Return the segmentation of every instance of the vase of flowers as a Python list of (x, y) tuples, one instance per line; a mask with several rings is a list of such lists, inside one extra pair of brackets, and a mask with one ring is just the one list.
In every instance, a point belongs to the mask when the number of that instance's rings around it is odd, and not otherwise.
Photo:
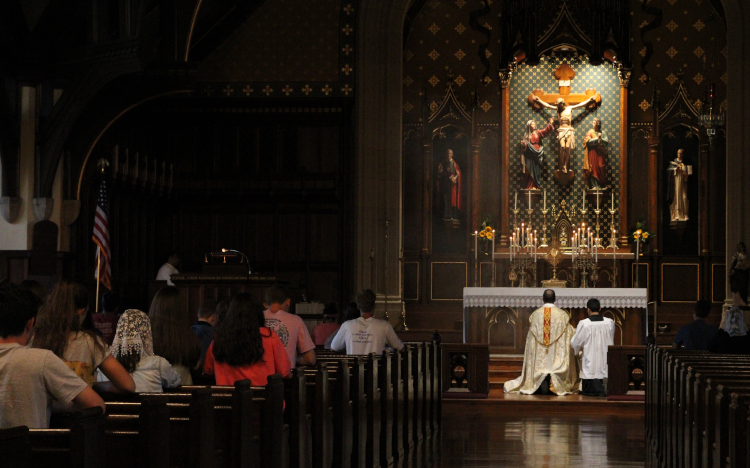
[(648, 231), (646, 224), (642, 219), (636, 223), (635, 227), (630, 234), (630, 238), (635, 242), (636, 246), (635, 261), (636, 259), (636, 271), (634, 287), (639, 288), (639, 258), (643, 249), (656, 235), (655, 233)]
[(482, 242), (483, 246), (483, 251), (485, 255), (489, 255), (489, 249), (491, 244), (494, 237), (494, 229), (491, 227), (492, 221), (488, 216), (483, 222), (479, 231), (479, 237)]

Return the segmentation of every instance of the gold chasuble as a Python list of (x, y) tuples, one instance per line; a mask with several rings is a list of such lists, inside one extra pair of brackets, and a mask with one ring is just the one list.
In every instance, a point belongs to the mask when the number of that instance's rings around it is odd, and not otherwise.
[(564, 310), (546, 303), (545, 306), (536, 310), (530, 317), (530, 327), (526, 343), (522, 373), (520, 377), (504, 384), (504, 392), (513, 393), (533, 394), (539, 387), (546, 377), (550, 374), (550, 390), (557, 395), (564, 395), (578, 391), (580, 386), (578, 361), (571, 346), (571, 341), (576, 331), (569, 323), (569, 317)]

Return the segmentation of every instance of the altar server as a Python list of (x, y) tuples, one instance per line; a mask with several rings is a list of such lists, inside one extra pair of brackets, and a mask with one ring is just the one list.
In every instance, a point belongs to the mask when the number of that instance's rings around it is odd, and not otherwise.
[(555, 306), (555, 292), (549, 288), (543, 295), (544, 305), (532, 313), (529, 319), (530, 325), (524, 356), (524, 362), (521, 377), (503, 384), (505, 393), (542, 394), (564, 395), (572, 393), (578, 389), (578, 364), (570, 344), (575, 331), (569, 323), (569, 316), (565, 311)]
[(600, 315), (600, 303), (598, 299), (592, 298), (587, 302), (587, 311), (589, 318), (579, 321), (576, 332), (571, 342), (572, 347), (576, 355), (583, 350), (582, 363), (580, 374), (582, 381), (582, 390), (579, 394), (591, 396), (607, 396), (604, 387), (604, 381), (608, 376), (607, 354), (609, 346), (614, 345), (615, 324), (613, 320)]

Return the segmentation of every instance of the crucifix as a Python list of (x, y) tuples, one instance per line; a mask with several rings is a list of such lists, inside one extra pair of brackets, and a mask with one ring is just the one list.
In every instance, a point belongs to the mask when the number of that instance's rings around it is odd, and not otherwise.
[(570, 66), (564, 63), (555, 70), (554, 75), (558, 82), (559, 92), (548, 94), (539, 89), (535, 89), (528, 97), (528, 103), (534, 110), (539, 110), (543, 107), (554, 109), (558, 115), (557, 139), (558, 143), (558, 161), (557, 168), (554, 173), (554, 177), (559, 185), (568, 185), (575, 179), (575, 172), (570, 169), (570, 155), (575, 146), (572, 110), (584, 106), (589, 109), (594, 109), (601, 104), (601, 96), (596, 90), (591, 88), (582, 93), (570, 94), (570, 85), (576, 73)]

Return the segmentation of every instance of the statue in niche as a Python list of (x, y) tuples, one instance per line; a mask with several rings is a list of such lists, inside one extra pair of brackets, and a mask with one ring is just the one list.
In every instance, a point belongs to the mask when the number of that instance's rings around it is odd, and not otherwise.
[(591, 189), (603, 189), (607, 188), (608, 182), (606, 167), (606, 162), (608, 154), (608, 149), (609, 141), (606, 134), (602, 129), (600, 118), (593, 119), (593, 128), (588, 131), (584, 139), (585, 154), (584, 159), (584, 178), (587, 186)]
[(670, 215), (670, 219), (671, 223), (678, 223), (688, 221), (689, 202), (687, 193), (688, 187), (688, 176), (692, 174), (692, 166), (685, 164), (683, 159), (684, 155), (684, 149), (678, 149), (676, 159), (670, 162), (667, 169), (668, 175), (668, 184), (667, 203), (669, 203)]
[(572, 181), (575, 177), (575, 173), (570, 168), (570, 156), (575, 147), (575, 130), (572, 125), (572, 110), (586, 105), (593, 101), (593, 96), (575, 105), (568, 105), (562, 97), (557, 99), (554, 105), (549, 104), (542, 100), (538, 96), (534, 96), (534, 100), (544, 107), (556, 110), (558, 117), (557, 139), (558, 143), (558, 160), (557, 169), (555, 175), (556, 180), (566, 185)]
[(534, 120), (529, 120), (521, 144), (521, 160), (523, 177), (521, 188), (527, 190), (532, 189), (539, 190), (541, 186), (542, 169), (542, 165), (545, 161), (544, 149), (542, 145), (542, 139), (554, 131), (553, 120), (551, 117), (547, 126), (539, 131)]
[(453, 158), (453, 149), (447, 149), (445, 160), (438, 165), (437, 189), (442, 196), (444, 205), (443, 218), (446, 220), (458, 220), (462, 206), (461, 193), (461, 179), (462, 177), (460, 168), (458, 164)]

